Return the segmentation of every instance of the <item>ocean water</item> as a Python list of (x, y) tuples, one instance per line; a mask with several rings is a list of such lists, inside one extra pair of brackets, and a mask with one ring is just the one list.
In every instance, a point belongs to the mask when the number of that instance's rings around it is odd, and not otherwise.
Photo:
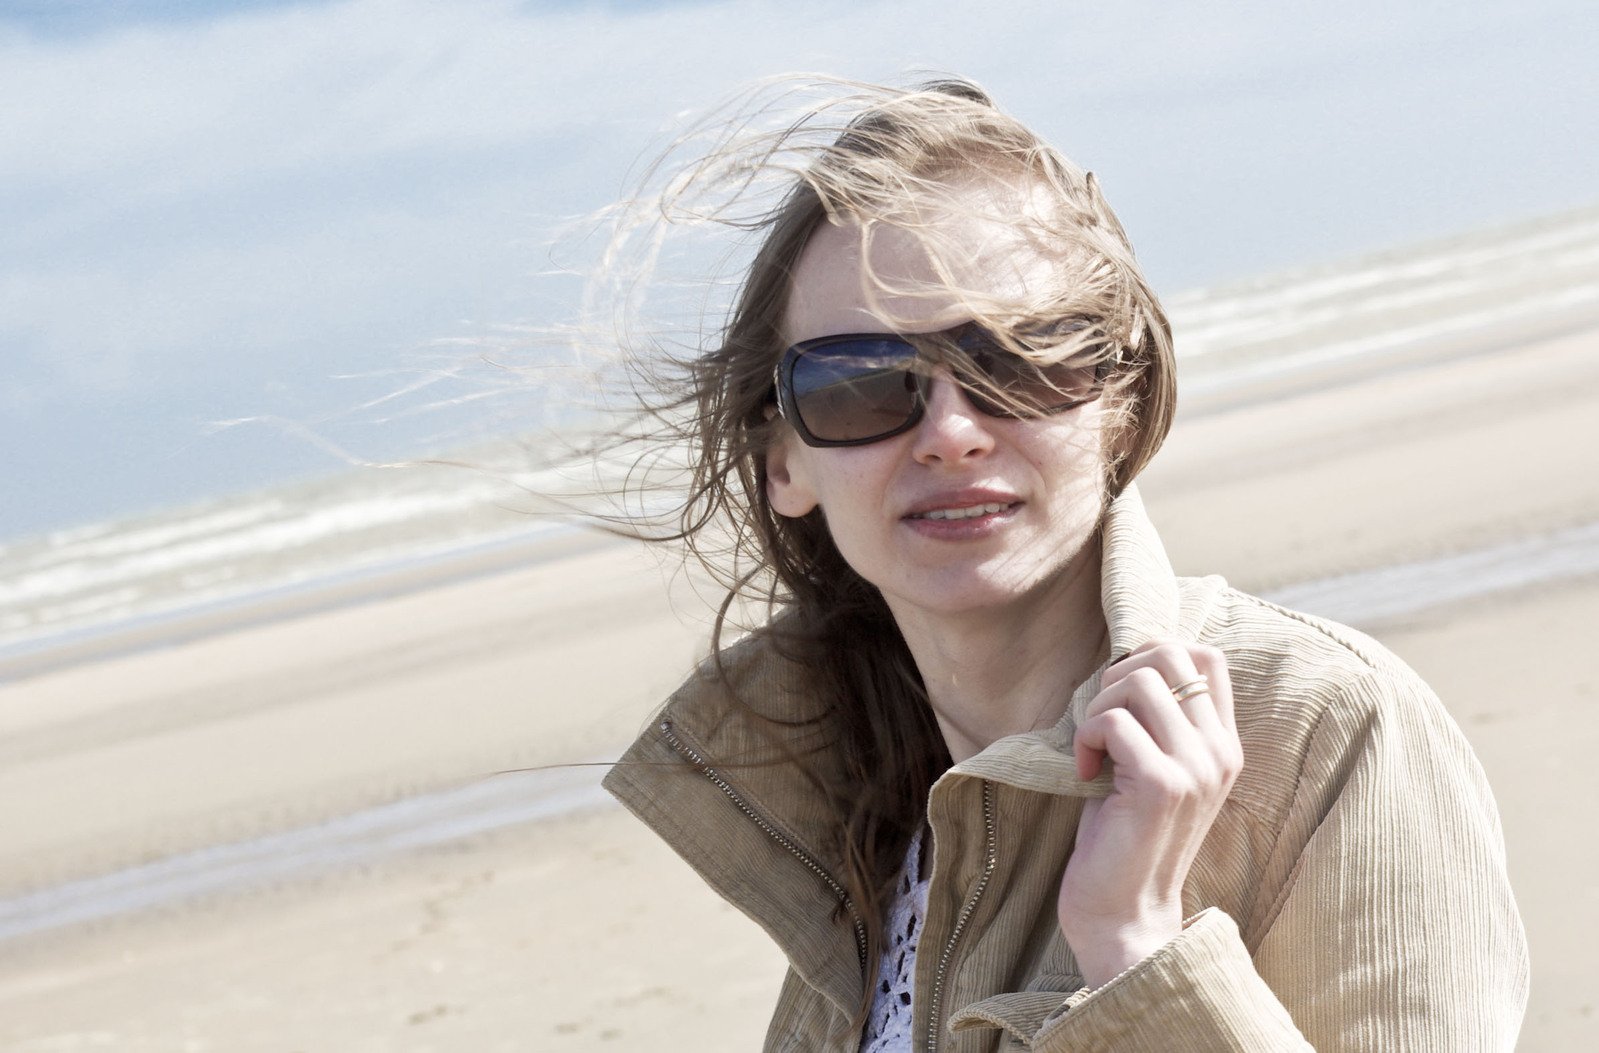
[[(503, 546), (528, 544), (578, 529), (547, 515), (534, 514), (528, 490), (538, 491), (550, 478), (528, 475), (513, 479), (463, 468), (431, 465), (356, 469), (338, 476), (0, 544), (0, 659), (35, 653), (123, 628), (279, 593), (320, 586)], [(1394, 355), (1442, 340), (1513, 341), (1599, 322), (1599, 206), (1339, 263), (1300, 269), (1223, 287), (1182, 293), (1167, 298), (1187, 395), (1218, 391), (1245, 378), (1283, 373), (1353, 357)]]

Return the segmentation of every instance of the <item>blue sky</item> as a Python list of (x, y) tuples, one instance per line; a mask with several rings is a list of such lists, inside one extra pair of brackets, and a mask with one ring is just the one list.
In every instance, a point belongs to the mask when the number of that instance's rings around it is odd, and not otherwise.
[(0, 539), (338, 469), (341, 462), (291, 428), (262, 423), (215, 430), (210, 422), (250, 418), (297, 422), (370, 458), (416, 453), (455, 437), (461, 416), (421, 415), (379, 424), (349, 408), (396, 386), (444, 340), (566, 320), (575, 308), (572, 283), (546, 277), (550, 230), (623, 194), (629, 168), (663, 140), (677, 114), (711, 107), (751, 79), (800, 68), (891, 81), (920, 68), (967, 73), (1102, 179), (1158, 287), (1170, 292), (1590, 203), (1599, 198), (1599, 7), (1585, 0), (1307, 4), (1226, 0), (1208, 5), (924, 2), (550, 2), (385, 0), (113, 3), (0, 1), (0, 446), (9, 454), (0, 490)]

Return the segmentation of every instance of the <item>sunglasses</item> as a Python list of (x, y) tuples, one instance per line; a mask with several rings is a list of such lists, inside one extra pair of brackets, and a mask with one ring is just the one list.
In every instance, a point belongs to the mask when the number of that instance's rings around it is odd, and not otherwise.
[(947, 332), (914, 338), (890, 334), (846, 334), (806, 340), (788, 348), (777, 365), (775, 376), (779, 411), (808, 446), (827, 447), (869, 444), (905, 432), (922, 420), (931, 388), (933, 367), (937, 362), (917, 345), (953, 344), (962, 355), (945, 357), (974, 408), (992, 417), (1037, 417), (1058, 413), (1093, 400), (1100, 394), (1112, 364), (1109, 359), (1038, 364), (1006, 348), (999, 338), (973, 323)]

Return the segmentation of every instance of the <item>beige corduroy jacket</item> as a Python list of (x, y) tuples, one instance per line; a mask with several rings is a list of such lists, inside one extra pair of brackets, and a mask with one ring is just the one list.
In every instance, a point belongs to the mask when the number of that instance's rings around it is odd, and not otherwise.
[[(1079, 779), (1071, 750), (1074, 728), (1099, 687), (1099, 672), (1075, 691), (1066, 716), (1051, 730), (1007, 737), (942, 775), (927, 803), (934, 848), (929, 903), (916, 961), (914, 1047), (919, 1051), (1270, 1050), (1505, 1051), (1513, 1047), (1528, 993), (1526, 941), (1507, 878), (1498, 814), (1482, 771), (1456, 725), (1416, 675), (1373, 641), (1353, 630), (1278, 608), (1211, 578), (1177, 579), (1133, 489), (1111, 506), (1104, 541), (1103, 600), (1114, 656), (1161, 635), (1212, 643), (1227, 654), (1246, 763), (1190, 872), (1184, 891), (1186, 930), (1162, 949), (1098, 989), (1087, 991), (1055, 919), (1055, 900), (1084, 799), (1108, 793), (1108, 778)], [(860, 1041), (847, 1026), (876, 963), (863, 962), (853, 904), (843, 903), (829, 819), (799, 773), (782, 761), (721, 683), (703, 671), (681, 688), (606, 779), (606, 787), (780, 945), (791, 963), (764, 1048), (852, 1052)], [(782, 659), (757, 634), (724, 654), (734, 691), (765, 713), (797, 716), (816, 711), (805, 671)], [(826, 752), (812, 758), (826, 776)]]

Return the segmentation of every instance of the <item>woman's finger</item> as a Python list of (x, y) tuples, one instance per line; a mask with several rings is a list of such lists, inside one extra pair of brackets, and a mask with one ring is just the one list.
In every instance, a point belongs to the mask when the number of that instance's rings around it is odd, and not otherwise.
[(1101, 682), (1102, 688), (1112, 686), (1127, 675), (1140, 668), (1154, 668), (1171, 684), (1183, 683), (1197, 675), (1197, 670), (1188, 652), (1189, 645), (1181, 641), (1157, 638), (1144, 643), (1107, 668)]
[(1157, 669), (1173, 690), (1182, 694), (1183, 708), (1193, 723), (1207, 733), (1215, 730), (1215, 725), (1230, 729), (1234, 724), (1230, 682), (1223, 653), (1212, 646), (1168, 639), (1154, 639), (1134, 650), (1107, 669), (1102, 680), (1102, 688), (1112, 687), (1140, 669)]
[(1079, 726), (1074, 737), (1073, 748), (1080, 778), (1093, 779), (1100, 773), (1104, 758), (1108, 756), (1119, 766), (1133, 767), (1154, 765), (1166, 761), (1166, 755), (1152, 738), (1147, 728), (1126, 708), (1115, 708), (1101, 713)]
[(1191, 658), (1197, 669), (1207, 677), (1212, 706), (1222, 726), (1230, 731), (1235, 729), (1234, 707), (1230, 675), (1225, 655), (1220, 649), (1207, 645), (1193, 645), (1190, 652)]
[(1100, 702), (1099, 698), (1121, 699), (1127, 697), (1114, 690), (1128, 682), (1129, 678), (1156, 676), (1156, 682), (1165, 684), (1168, 691), (1184, 688), (1185, 698), (1200, 698), (1208, 688), (1206, 680), (1188, 654), (1189, 645), (1157, 640), (1148, 643), (1107, 668), (1101, 680), (1101, 694), (1090, 706), (1090, 712), (1108, 707), (1109, 702)]
[[(1204, 706), (1203, 697), (1179, 703), (1167, 681), (1155, 668), (1146, 667), (1132, 671), (1111, 689), (1114, 694), (1121, 697), (1121, 707), (1131, 712), (1147, 730), (1157, 745), (1168, 755), (1184, 754), (1203, 747), (1193, 711)], [(1216, 719), (1212, 715), (1209, 720), (1213, 725)]]

